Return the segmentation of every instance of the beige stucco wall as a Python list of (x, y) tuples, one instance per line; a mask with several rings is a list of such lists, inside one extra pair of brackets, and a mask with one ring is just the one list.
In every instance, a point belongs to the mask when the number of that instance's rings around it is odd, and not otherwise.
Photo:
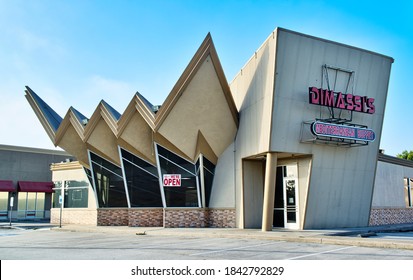
[(221, 155), (216, 166), (213, 182), (213, 186), (211, 192), (209, 208), (235, 208), (235, 188), (234, 181), (235, 183), (234, 166), (234, 146), (232, 143)]
[(242, 195), (242, 178), (244, 177), (242, 173), (242, 159), (250, 156), (269, 151), (269, 146), (274, 80), (275, 55), (276, 37), (271, 35), (254, 55), (241, 70), (230, 84), (232, 94), (239, 113), (240, 122), (235, 142), (235, 162), (236, 208), (237, 226), (242, 228), (244, 225), (243, 207), (244, 199)]
[[(134, 111), (133, 115), (126, 125), (122, 133), (119, 137), (130, 145), (137, 151), (138, 151), (143, 155), (145, 159), (149, 160), (151, 163), (156, 164), (155, 155), (153, 143), (153, 132), (151, 128), (139, 113), (140, 112)], [(130, 152), (135, 152), (134, 150)]]
[(100, 118), (97, 123), (87, 140), (87, 144), (90, 149), (95, 152), (99, 154), (108, 160), (109, 160), (120, 166), (120, 159), (118, 149), (116, 136), (113, 133), (113, 132), (103, 118)]
[(413, 168), (394, 164), (380, 161), (378, 161), (372, 204), (372, 208), (406, 208), (404, 186), (405, 185), (404, 178), (413, 178)]
[(196, 147), (198, 136), (198, 131), (201, 131), (206, 140), (214, 152), (216, 156), (220, 156), (233, 140), (237, 128), (227, 102), (221, 85), (210, 56), (207, 56), (194, 76), (165, 119), (158, 131), (161, 134), (191, 159), (195, 159), (196, 155)]

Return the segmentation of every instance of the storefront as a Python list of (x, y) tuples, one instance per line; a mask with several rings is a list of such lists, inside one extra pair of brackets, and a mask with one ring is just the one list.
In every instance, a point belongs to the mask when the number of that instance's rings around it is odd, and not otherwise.
[(96, 225), (97, 223), (96, 197), (92, 187), (93, 182), (90, 174), (78, 161), (67, 161), (69, 162), (53, 163), (50, 168), (52, 173), (53, 187), (54, 192), (52, 199), (51, 217), (50, 219), (51, 223), (58, 224), (75, 224)]
[(103, 100), (89, 119), (72, 107), (62, 119), (28, 86), (25, 95), (43, 124), (53, 143), (75, 156), (90, 175), (96, 203), (98, 225), (158, 226), (171, 227), (229, 227), (270, 229), (277, 227), (304, 229), (365, 226), (369, 224), (381, 134), (392, 58), (365, 50), (279, 28), (278, 27), (248, 61), (232, 81), (228, 84), (210, 35), (207, 36), (168, 96), (162, 106), (154, 106), (139, 93), (135, 94), (126, 110), (121, 114)]
[(64, 161), (72, 157), (65, 152), (61, 151), (4, 145), (0, 145), (0, 157), (2, 161), (0, 165), (0, 220), (9, 221), (11, 215), (12, 221), (31, 220), (29, 221), (50, 220), (51, 201), (53, 190), (53, 184), (51, 179), (50, 164), (53, 162)]

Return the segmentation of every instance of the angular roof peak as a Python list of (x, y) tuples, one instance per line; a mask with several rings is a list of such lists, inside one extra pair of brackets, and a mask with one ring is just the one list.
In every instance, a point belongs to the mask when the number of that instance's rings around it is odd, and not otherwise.
[(26, 86), (26, 94), (32, 98), (32, 99), (35, 103), (45, 119), (52, 129), (56, 132), (59, 126), (62, 121), (62, 117), (55, 112), (51, 107), (36, 94), (30, 87)]
[(201, 66), (208, 56), (211, 58), (213, 64), (224, 94), (233, 118), (238, 126), (238, 113), (227, 81), (210, 33), (209, 31), (204, 40), (180, 77), (157, 113), (155, 122), (156, 128), (160, 127), (174, 106)]
[(71, 105), (70, 109), (76, 117), (79, 122), (80, 123), (85, 126), (88, 123), (89, 119), (90, 118), (88, 118), (81, 113), (72, 106)]
[(117, 122), (120, 119), (121, 115), (120, 113), (105, 101), (102, 98), (101, 102), (103, 105), (108, 111)]

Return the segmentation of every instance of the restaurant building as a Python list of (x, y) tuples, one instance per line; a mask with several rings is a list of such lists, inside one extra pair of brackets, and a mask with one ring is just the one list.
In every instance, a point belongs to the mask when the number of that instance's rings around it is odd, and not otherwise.
[(373, 198), (382, 128), (391, 68), (394, 59), (377, 53), (284, 29), (276, 28), (229, 84), (226, 79), (210, 34), (204, 40), (162, 105), (154, 106), (141, 93), (134, 94), (126, 110), (121, 114), (102, 99), (89, 119), (71, 106), (63, 119), (30, 88), (26, 86), (26, 97), (53, 143), (75, 156), (92, 183), (97, 225), (161, 226), (166, 227), (227, 227), (271, 229), (275, 227), (306, 229), (368, 226), (371, 222), (371, 213), (380, 207)]

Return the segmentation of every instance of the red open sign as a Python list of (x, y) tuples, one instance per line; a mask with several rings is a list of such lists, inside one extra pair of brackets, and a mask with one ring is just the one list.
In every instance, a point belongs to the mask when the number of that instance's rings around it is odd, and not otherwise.
[(163, 183), (164, 187), (180, 187), (181, 185), (181, 174), (164, 174), (163, 177)]

